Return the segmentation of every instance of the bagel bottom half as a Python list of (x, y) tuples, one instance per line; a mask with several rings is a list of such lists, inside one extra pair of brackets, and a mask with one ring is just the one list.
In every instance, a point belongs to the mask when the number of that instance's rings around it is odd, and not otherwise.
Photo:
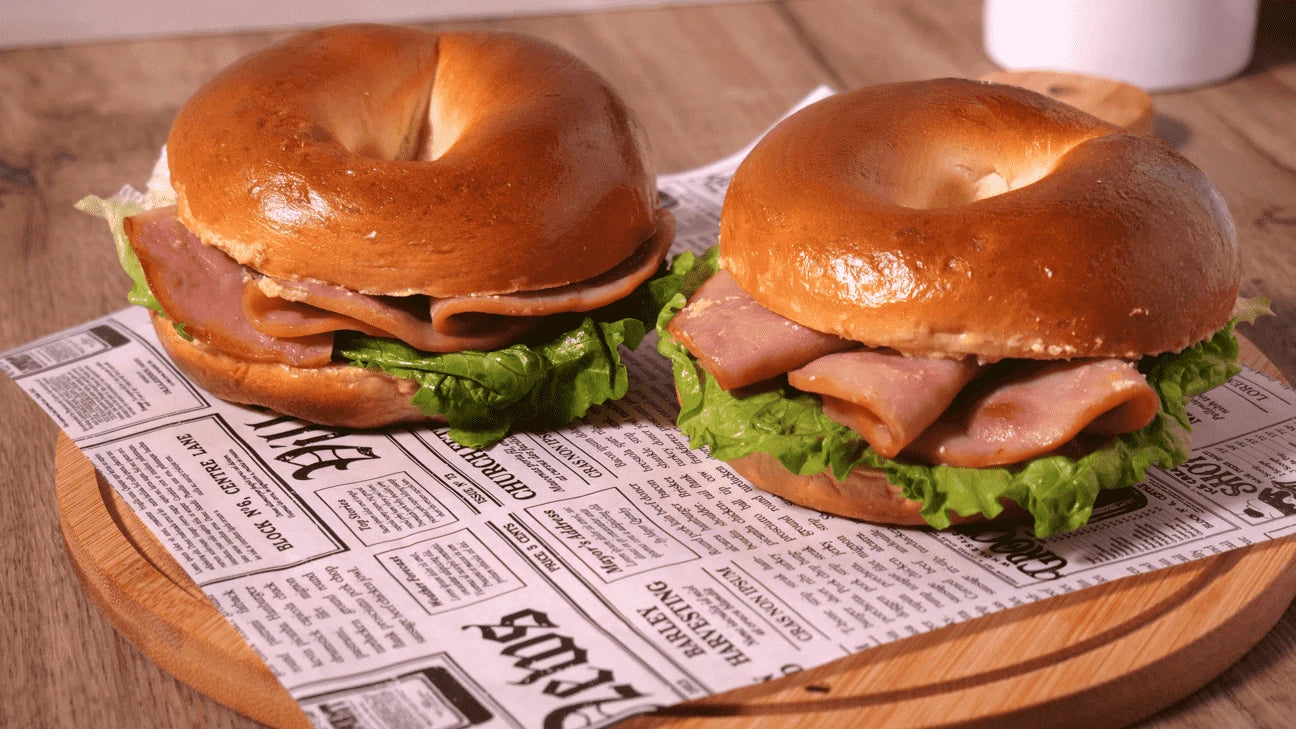
[(902, 497), (900, 488), (890, 483), (881, 471), (857, 467), (850, 472), (845, 480), (839, 481), (828, 471), (810, 475), (800, 475), (790, 472), (772, 455), (755, 452), (727, 461), (733, 470), (758, 487), (790, 501), (820, 511), (876, 523), (915, 526), (926, 525), (919, 512), (922, 503)]
[[(839, 480), (828, 470), (815, 474), (801, 475), (790, 472), (773, 456), (758, 451), (726, 461), (730, 468), (757, 487), (797, 504), (819, 511), (874, 523), (901, 526), (929, 526), (920, 513), (921, 503), (904, 497), (899, 486), (890, 483), (882, 471), (859, 466), (849, 472), (845, 480)], [(1025, 514), (1014, 502), (1002, 501), (1004, 512), (993, 521), (1020, 519)], [(989, 521), (984, 515), (961, 516), (953, 513), (949, 515), (951, 526)]]
[(410, 401), (419, 386), (416, 382), (343, 363), (336, 363), (316, 368), (305, 368), (276, 363), (248, 361), (182, 338), (169, 320), (151, 312), (153, 326), (164, 348), (178, 367), (197, 385), (220, 399), (268, 408), (282, 414), (321, 425), (350, 428), (369, 428), (398, 423), (440, 422), (444, 419), (426, 416)]

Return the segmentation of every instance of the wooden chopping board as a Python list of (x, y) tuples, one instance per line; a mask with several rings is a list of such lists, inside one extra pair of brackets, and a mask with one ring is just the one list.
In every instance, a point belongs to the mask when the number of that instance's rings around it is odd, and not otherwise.
[[(623, 723), (624, 729), (760, 729), (801, 725), (827, 729), (1036, 726), (1101, 728), (1126, 726), (1187, 696), (1233, 664), (1272, 628), (1296, 595), (1296, 539), (1289, 538), (1126, 579), (998, 613), (883, 646), (774, 681), (721, 694)], [(86, 591), (118, 630), (163, 669), (220, 703), (277, 729), (308, 728), (304, 715), (257, 656), (67, 438), (61, 435), (56, 450), (56, 478), (61, 522), (68, 553)], [(1242, 361), (1275, 376), (1280, 373), (1244, 339)]]

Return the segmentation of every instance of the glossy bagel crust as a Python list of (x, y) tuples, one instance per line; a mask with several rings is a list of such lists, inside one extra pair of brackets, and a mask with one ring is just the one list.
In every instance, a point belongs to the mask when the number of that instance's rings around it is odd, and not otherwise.
[(1179, 350), (1222, 328), (1230, 316), (1241, 276), (1234, 227), (1222, 198), (1201, 171), (1158, 139), (1132, 135), (1059, 102), (1019, 88), (956, 78), (866, 88), (833, 96), (792, 115), (764, 137), (736, 171), (724, 204), (720, 236), (721, 264), (765, 307), (810, 328), (916, 355), (947, 353), (1020, 358), (1125, 357)]
[(643, 132), (612, 88), (590, 68), (558, 47), (524, 36), (471, 32), (435, 33), (400, 27), (354, 24), (307, 32), (236, 62), (202, 87), (176, 116), (166, 147), (181, 222), (204, 241), (267, 275), (290, 279), (317, 279), (369, 294), (450, 296), (516, 292), (556, 287), (595, 276), (624, 259), (652, 234), (656, 189)]
[(277, 363), (248, 361), (182, 338), (169, 320), (152, 312), (152, 323), (161, 343), (175, 364), (196, 384), (216, 397), (233, 402), (266, 407), (289, 416), (326, 426), (356, 428), (370, 428), (399, 423), (442, 422), (442, 418), (428, 417), (409, 401), (419, 386), (412, 381), (343, 363), (335, 363), (322, 367), (306, 368)]

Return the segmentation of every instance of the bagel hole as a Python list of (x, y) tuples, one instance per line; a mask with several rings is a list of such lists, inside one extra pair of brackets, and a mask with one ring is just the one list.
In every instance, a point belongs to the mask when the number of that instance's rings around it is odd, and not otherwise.
[(396, 159), (409, 160), (419, 160), (428, 159), (432, 142), (432, 126), (426, 112), (416, 117), (404, 137)]
[(422, 136), (417, 159), (423, 161), (433, 161), (441, 158), (455, 145), (474, 120), (469, 111), (474, 108), (472, 104), (458, 103), (454, 96), (433, 91), (421, 121), (427, 130)]
[(424, 159), (428, 148), (432, 143), (432, 126), (429, 116), (427, 95), (403, 95), (394, 100), (382, 95), (379, 101), (387, 102), (381, 112), (377, 111), (356, 112), (354, 108), (346, 106), (330, 108), (321, 115), (321, 122), (312, 127), (313, 138), (317, 141), (331, 140), (353, 155), (376, 160), (403, 161)]
[(431, 92), (429, 88), (428, 95), (419, 106), (415, 107), (410, 118), (404, 127), (404, 132), (398, 153), (395, 159), (416, 161), (432, 159), (432, 153), (434, 125), (432, 121), (431, 104)]
[(347, 151), (358, 156), (387, 161), (429, 161), (441, 157), (458, 138), (471, 121), (446, 93), (439, 93), (437, 65), (431, 62), (409, 77), (376, 80), (370, 89), (353, 99), (323, 105), (319, 115), (324, 131)]
[(918, 188), (897, 196), (896, 203), (913, 209), (935, 209), (955, 207), (996, 196), (1030, 185), (1046, 175), (1050, 169), (1044, 165), (1018, 170), (1001, 170), (991, 167), (975, 167), (965, 164), (958, 163), (926, 178), (927, 186), (919, 182)]

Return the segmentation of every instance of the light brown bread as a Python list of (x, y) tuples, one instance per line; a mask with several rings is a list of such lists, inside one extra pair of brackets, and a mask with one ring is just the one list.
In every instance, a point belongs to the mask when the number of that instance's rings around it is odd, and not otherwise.
[(1158, 139), (1130, 134), (1064, 104), (1021, 88), (957, 79), (882, 85), (839, 94), (794, 114), (770, 132), (740, 165), (725, 199), (720, 235), (721, 263), (764, 306), (807, 327), (909, 354), (971, 354), (989, 358), (1134, 357), (1181, 349), (1210, 335), (1229, 320), (1240, 277), (1234, 226), (1222, 198), (1201, 171)]
[(163, 346), (175, 364), (196, 384), (216, 397), (234, 402), (265, 407), (286, 415), (321, 425), (354, 428), (369, 428), (392, 424), (443, 420), (424, 415), (409, 400), (419, 386), (413, 381), (342, 363), (335, 363), (321, 367), (306, 368), (271, 362), (255, 362), (233, 356), (181, 337), (170, 321), (154, 313), (151, 321)]
[(538, 290), (591, 278), (622, 261), (653, 233), (656, 187), (643, 132), (620, 99), (598, 74), (567, 52), (539, 40), (506, 33), (436, 33), (398, 27), (353, 24), (308, 32), (238, 61), (202, 87), (182, 108), (172, 127), (167, 146), (172, 185), (177, 189), (180, 221), (204, 241), (270, 277), (317, 279), (370, 294), (452, 296)]
[[(922, 503), (902, 497), (900, 487), (890, 483), (882, 471), (866, 467), (857, 467), (848, 474), (846, 479), (839, 481), (828, 471), (805, 476), (790, 473), (774, 456), (756, 452), (727, 462), (736, 472), (761, 488), (795, 503), (820, 511), (876, 523), (904, 526), (923, 526), (928, 523), (918, 514)], [(956, 525), (984, 521), (982, 516), (963, 517), (950, 513), (951, 523)], [(1006, 502), (1003, 518), (1019, 518), (1024, 512), (1014, 504)]]

